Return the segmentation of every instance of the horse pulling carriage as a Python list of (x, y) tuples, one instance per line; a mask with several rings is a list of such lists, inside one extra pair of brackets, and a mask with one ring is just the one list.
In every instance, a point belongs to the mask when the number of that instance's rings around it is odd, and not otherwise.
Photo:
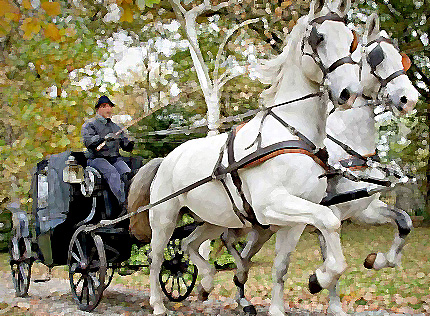
[[(166, 293), (166, 280), (162, 276), (164, 270), (168, 271), (182, 281), (184, 272), (190, 272), (192, 285), (178, 299), (188, 294), (195, 281), (196, 268), (188, 262), (181, 252), (172, 254), (166, 262), (166, 249), (179, 234), (181, 246), (199, 268), (202, 275), (202, 291), (208, 293), (213, 287), (213, 268), (198, 252), (198, 248), (204, 240), (217, 238), (228, 229), (245, 230), (254, 224), (263, 236), (271, 234), (267, 227), (277, 231), (276, 252), (274, 263), (272, 298), (269, 312), (271, 316), (286, 315), (283, 300), (284, 277), (289, 266), (289, 257), (306, 225), (313, 225), (320, 231), (324, 244), (323, 255), (324, 261), (309, 278), (309, 289), (313, 294), (325, 288), (329, 290), (329, 311), (336, 315), (345, 315), (335, 288), (339, 278), (346, 268), (339, 235), (340, 221), (351, 216), (357, 211), (352, 208), (328, 208), (334, 204), (370, 196), (392, 183), (374, 177), (378, 164), (365, 156), (376, 145), (371, 142), (355, 142), (374, 138), (366, 128), (374, 124), (373, 111), (364, 107), (360, 117), (352, 113), (348, 127), (364, 118), (365, 128), (354, 126), (358, 131), (342, 148), (366, 169), (359, 177), (346, 167), (354, 167), (352, 159), (332, 173), (324, 153), (329, 98), (335, 106), (353, 103), (353, 95), (363, 90), (363, 104), (367, 105), (367, 99), (377, 99), (383, 89), (385, 98), (402, 112), (410, 111), (419, 97), (405, 75), (403, 59), (387, 37), (379, 33), (379, 22), (372, 17), (366, 27), (367, 41), (361, 51), (361, 65), (351, 57), (357, 47), (355, 34), (347, 27), (346, 16), (351, 4), (349, 0), (313, 0), (309, 15), (299, 19), (291, 32), (283, 53), (266, 64), (266, 76), (271, 86), (263, 94), (266, 107), (237, 132), (188, 141), (154, 164), (147, 164), (138, 170), (147, 177), (137, 189), (145, 198), (126, 214), (98, 212), (95, 201), (104, 197), (96, 194), (97, 172), (87, 173), (84, 180), (76, 181), (82, 189), (82, 199), (92, 197), (94, 202), (88, 202), (87, 213), (72, 224), (69, 249), (66, 255), (73, 293), (81, 308), (90, 310), (96, 306), (111, 277), (108, 268), (113, 268), (129, 256), (129, 251), (121, 246), (121, 251), (115, 246), (123, 232), (129, 239), (126, 222), (130, 218), (133, 235), (151, 244), (150, 301), (156, 315), (165, 315), (167, 310), (163, 302), (162, 292)], [(410, 229), (407, 214), (393, 212), (399, 231), (388, 254), (375, 254), (369, 261), (369, 267), (376, 269), (395, 266), (399, 260), (405, 237)], [(182, 230), (177, 227), (178, 218), (187, 207), (203, 224)], [(235, 276), (241, 303), (248, 304), (244, 298), (244, 287), (248, 271), (242, 271)], [(244, 255), (236, 255), (238, 263), (249, 259), (261, 245), (261, 241), (256, 240), (257, 247)], [(352, 186), (350, 180), (367, 180), (372, 186)], [(365, 208), (374, 202), (367, 200)], [(362, 139), (354, 136), (365, 134)]]
[[(85, 153), (67, 151), (42, 160), (36, 166), (33, 174), (32, 183), (34, 229), (35, 237), (31, 232), (26, 214), (17, 208), (13, 209), (15, 224), (15, 234), (12, 239), (10, 250), (11, 257), (10, 262), (13, 281), (17, 296), (26, 296), (30, 285), (32, 264), (35, 260), (39, 260), (50, 269), (54, 266), (68, 265), (70, 284), (73, 296), (80, 309), (86, 311), (91, 311), (98, 305), (104, 291), (111, 281), (116, 270), (123, 267), (136, 270), (149, 264), (131, 265), (124, 263), (131, 257), (133, 245), (146, 245), (129, 234), (129, 220), (123, 220), (109, 225), (110, 220), (117, 219), (121, 214), (121, 208), (98, 171), (86, 165)], [(193, 289), (197, 276), (197, 268), (190, 262), (180, 248), (180, 240), (188, 235), (195, 228), (195, 224), (188, 224), (177, 228), (167, 247), (160, 279), (165, 294), (171, 301), (180, 301), (186, 298)], [(141, 157), (126, 157), (125, 160), (134, 174), (143, 164)], [(106, 224), (93, 227), (102, 221)]]

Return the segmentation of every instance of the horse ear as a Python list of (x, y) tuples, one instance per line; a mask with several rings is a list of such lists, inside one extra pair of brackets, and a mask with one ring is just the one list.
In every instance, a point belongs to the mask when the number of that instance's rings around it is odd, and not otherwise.
[(326, 1), (324, 0), (313, 0), (310, 5), (310, 14), (313, 18), (314, 17), (319, 13), (321, 12), (324, 6)]
[(378, 36), (380, 30), (379, 27), (379, 18), (377, 14), (376, 13), (372, 13), (368, 18), (366, 23), (366, 27), (365, 32), (367, 38), (367, 42), (369, 42)]
[(354, 37), (350, 47), (350, 53), (352, 53), (357, 49), (359, 42), (357, 33), (354, 29), (352, 32)]
[(342, 16), (346, 16), (351, 7), (351, 0), (340, 0), (338, 4), (338, 13)]
[(402, 62), (405, 73), (411, 66), (411, 62), (410, 58), (406, 55), (407, 54), (402, 52), (401, 54), (402, 58)]

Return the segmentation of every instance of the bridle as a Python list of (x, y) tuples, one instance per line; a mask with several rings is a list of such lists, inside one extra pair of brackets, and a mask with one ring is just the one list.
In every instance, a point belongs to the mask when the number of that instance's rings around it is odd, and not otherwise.
[[(324, 36), (318, 32), (316, 25), (320, 25), (327, 21), (343, 22), (346, 26), (347, 21), (346, 18), (340, 16), (334, 12), (330, 12), (324, 16), (318, 17), (310, 22), (308, 28), (311, 27), (310, 31), (308, 31), (309, 34), (303, 38), (301, 46), (301, 51), (303, 56), (310, 56), (319, 67), (323, 74), (323, 82), (324, 82), (328, 74), (332, 72), (342, 65), (347, 64), (359, 64), (352, 59), (351, 55), (357, 47), (358, 43), (358, 38), (354, 30), (353, 32), (354, 39), (351, 45), (349, 55), (339, 59), (327, 67), (323, 63), (317, 51), (318, 45), (324, 40)], [(307, 42), (313, 51), (311, 53), (303, 51), (306, 43)]]
[[(406, 54), (402, 53), (402, 59), (403, 69), (397, 70), (387, 77), (383, 78), (375, 72), (379, 64), (380, 65), (385, 58), (384, 52), (381, 46), (381, 43), (384, 42), (388, 43), (394, 46), (394, 44), (392, 40), (382, 36), (380, 37), (366, 44), (366, 48), (370, 47), (372, 44), (377, 43), (377, 44), (366, 56), (366, 60), (369, 65), (371, 70), (371, 74), (377, 79), (380, 85), (377, 95), (378, 99), (382, 90), (386, 88), (387, 84), (396, 78), (402, 75), (406, 75), (406, 72), (409, 68), (410, 64), (410, 60)], [(371, 99), (370, 97), (363, 95), (367, 99)], [(401, 112), (404, 109), (398, 108)], [(361, 77), (361, 70), (360, 72), (360, 79)]]

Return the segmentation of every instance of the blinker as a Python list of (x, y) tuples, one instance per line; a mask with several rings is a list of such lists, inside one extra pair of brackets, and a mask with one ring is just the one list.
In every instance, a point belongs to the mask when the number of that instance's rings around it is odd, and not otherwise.
[(382, 47), (378, 44), (367, 56), (366, 58), (368, 63), (373, 70), (384, 60), (384, 53)]
[(317, 50), (317, 46), (321, 43), (324, 37), (322, 34), (320, 34), (315, 26), (313, 26), (308, 39), (309, 44), (311, 47), (313, 51), (315, 51)]

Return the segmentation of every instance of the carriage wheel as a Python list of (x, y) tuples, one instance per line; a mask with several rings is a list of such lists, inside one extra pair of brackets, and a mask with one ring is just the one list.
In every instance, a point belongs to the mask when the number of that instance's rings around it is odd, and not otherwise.
[(11, 257), (10, 262), (12, 277), (15, 290), (17, 297), (23, 297), (27, 296), (30, 284), (31, 274), (31, 267), (33, 262), (33, 258), (28, 254), (28, 250), (26, 250), (26, 242), (24, 238), (20, 238), (16, 244), (12, 241), (10, 248), (10, 253)]
[(165, 259), (161, 267), (159, 278), (161, 289), (170, 301), (178, 302), (184, 300), (192, 291), (196, 281), (198, 272), (196, 266), (190, 262), (188, 256), (181, 250), (180, 246), (181, 240), (175, 239), (170, 241), (165, 250)]
[(106, 272), (106, 276), (105, 280), (106, 282), (104, 287), (107, 288), (110, 284), (113, 278), (114, 274), (116, 270), (116, 267), (108, 267)]
[(106, 286), (105, 282), (107, 267), (107, 262), (102, 240), (100, 236), (90, 232), (85, 232), (85, 226), (81, 226), (73, 235), (69, 246), (68, 256), (69, 278), (72, 294), (80, 309), (84, 311), (91, 311), (96, 308), (100, 301), (104, 290)]

